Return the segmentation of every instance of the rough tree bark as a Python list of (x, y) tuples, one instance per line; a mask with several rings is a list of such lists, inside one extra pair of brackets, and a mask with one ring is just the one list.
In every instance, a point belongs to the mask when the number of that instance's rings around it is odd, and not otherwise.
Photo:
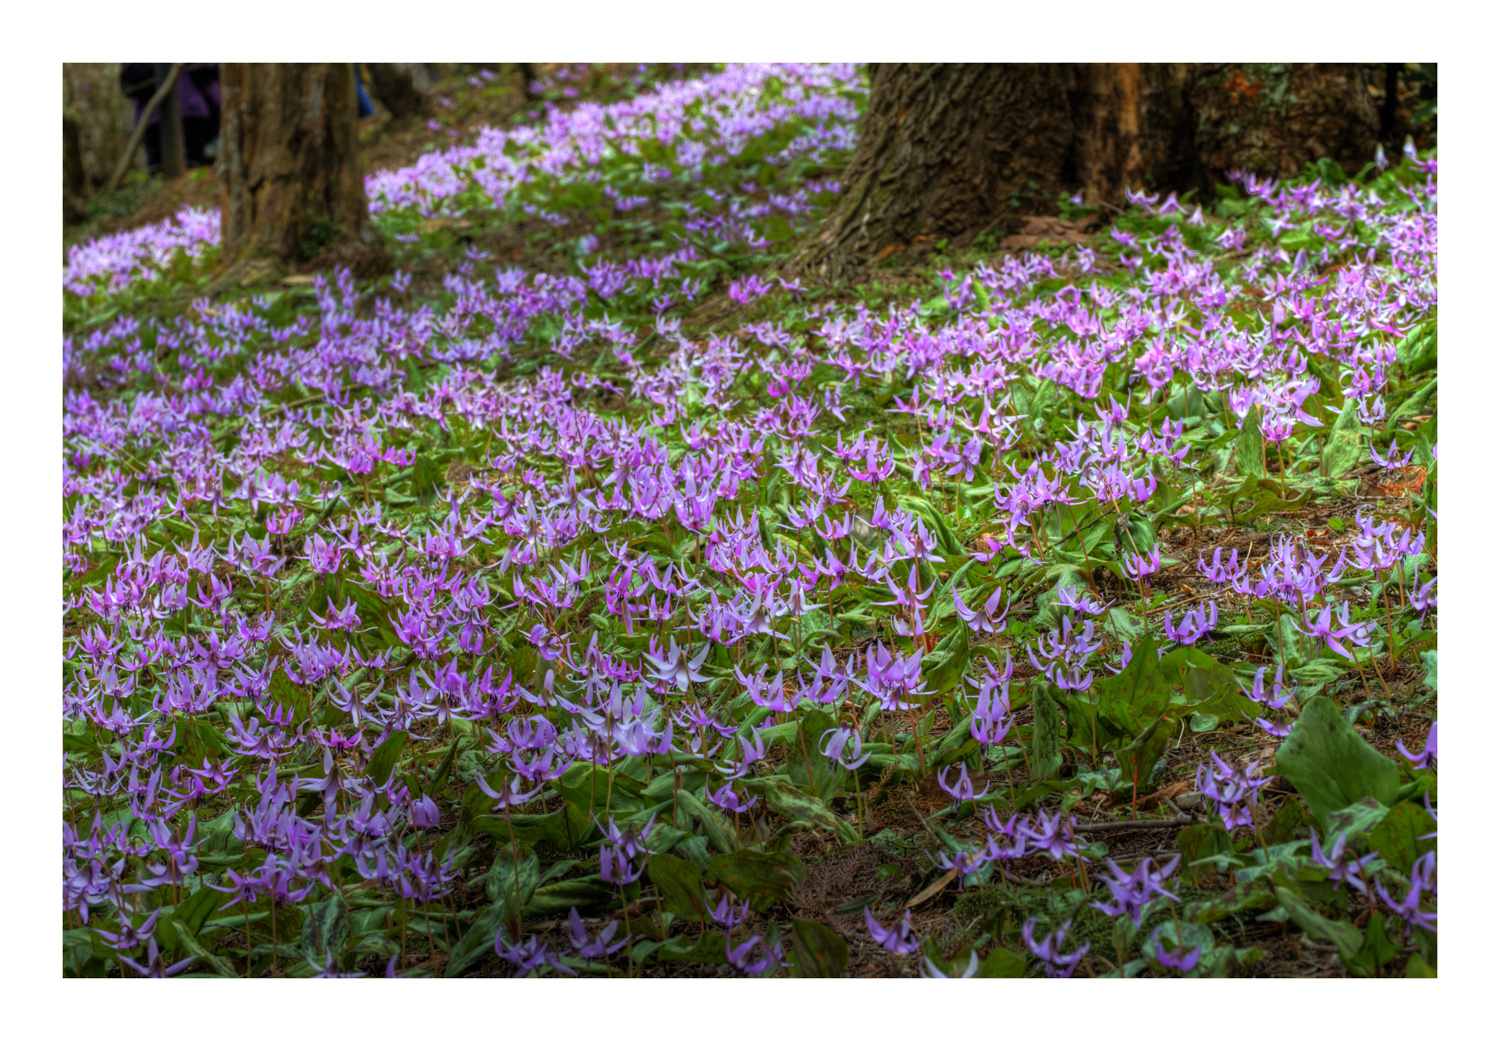
[(391, 114), (394, 119), (405, 120), (426, 113), (429, 101), (424, 91), (418, 83), (416, 67), (410, 64), (399, 63), (365, 64), (368, 75), (370, 92)]
[(63, 117), (63, 212), (65, 225), (80, 222), (84, 215), (87, 197), (86, 176), (82, 159), (81, 133), (79, 119), (65, 109)]
[(353, 64), (221, 64), (222, 126), (218, 172), (221, 185), (223, 262), (231, 268), (256, 258), (270, 258), (282, 263), (305, 260), (334, 243), (371, 243), (367, 205), (357, 148), (357, 102)]
[(945, 238), (963, 242), (1029, 214), (1055, 214), (1059, 194), (1081, 191), (1090, 204), (1119, 204), (1127, 188), (1204, 189), (1228, 170), (1247, 168), (1262, 175), (1291, 176), (1307, 162), (1329, 156), (1351, 170), (1373, 157), (1379, 120), (1356, 65), (1239, 66), (1120, 63), (1116, 64), (877, 65), (870, 68), (871, 90), (857, 145), (834, 213), (792, 258), (790, 269), (822, 279), (846, 280), (872, 261), (924, 241)]

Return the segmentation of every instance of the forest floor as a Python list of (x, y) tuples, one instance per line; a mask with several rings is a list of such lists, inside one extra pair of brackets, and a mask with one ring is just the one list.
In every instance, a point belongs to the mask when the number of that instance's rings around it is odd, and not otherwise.
[[(215, 715), (185, 702), (177, 752), (161, 753), (177, 788), (212, 757), (243, 771), (222, 793), (185, 802), (202, 822), (201, 877), (184, 883), (169, 937), (196, 972), (745, 975), (715, 936), (715, 901), (741, 902), (727, 934), (778, 956), (756, 972), (860, 977), (963, 971), (972, 952), (983, 975), (1035, 974), (1052, 968), (1022, 927), (1069, 930), (1079, 975), (1172, 974), (1166, 951), (1195, 949), (1198, 973), (1296, 977), (1436, 971), (1435, 934), (1406, 928), (1393, 907), (1435, 843), (1436, 769), (1415, 769), (1398, 749), (1420, 750), (1436, 722), (1436, 611), (1407, 601), (1435, 573), (1436, 365), (1414, 360), (1436, 303), (1378, 317), (1324, 287), (1381, 249), (1361, 278), (1421, 282), (1427, 257), (1375, 217), (1314, 239), (1333, 211), (1226, 191), (1201, 226), (1150, 204), (1114, 218), (1064, 202), (965, 247), (926, 242), (877, 263), (859, 284), (803, 287), (777, 281), (779, 260), (827, 209), (822, 189), (849, 154), (803, 115), (742, 130), (756, 97), (696, 136), (734, 140), (718, 173), (694, 176), (647, 146), (549, 171), (519, 212), (460, 195), (464, 205), (385, 206), (374, 218), (393, 255), (387, 274), (344, 284), (326, 258), (200, 304), (213, 248), (162, 267), (163, 275), (68, 301), (68, 513), (90, 519), (65, 588), (67, 680), (84, 690), (109, 671), (93, 628), (110, 621), (100, 593), (146, 552), (185, 552), (190, 528), (222, 554), (235, 593), (195, 617), (186, 597), (161, 630), (189, 643), (224, 638), (274, 604), (280, 647), (292, 647), (341, 604), (374, 636), (330, 632), (328, 645), (376, 666), (335, 673), (359, 697), (390, 707), (382, 726), (313, 681), (302, 650), (248, 655), (242, 667), (275, 675), (270, 693), (226, 696), (238, 708)], [(789, 534), (760, 537), (817, 579), (821, 553), (839, 542), (799, 516), (809, 485), (793, 478), (800, 398), (826, 403), (814, 435), (824, 463), (848, 442), (895, 448), (893, 475), (830, 495), (859, 530), (842, 541), (856, 559), (874, 552), (883, 529), (871, 505), (909, 511), (932, 555), (870, 580), (814, 583), (801, 612), (783, 607), (768, 633), (716, 645), (680, 708), (710, 706), (733, 736), (717, 753), (683, 750), (715, 733), (676, 714), (672, 753), (576, 762), (524, 807), (491, 800), (513, 777), (497, 749), (524, 761), (513, 726), (532, 707), (560, 732), (576, 719), (535, 694), (544, 673), (581, 659), (590, 640), (643, 670), (667, 656), (667, 633), (698, 651), (697, 619), (758, 566), (725, 563), (681, 513), (613, 523), (666, 572), (643, 571), (639, 635), (620, 620), (608, 535), (577, 542), (597, 559), (579, 599), (547, 606), (521, 584), (546, 578), (543, 563), (588, 572), (565, 542), (526, 568), (513, 551), (533, 537), (495, 519), (520, 501), (553, 508), (579, 490), (561, 436), (536, 438), (526, 411), (549, 412), (564, 377), (579, 411), (618, 420), (666, 445), (683, 476), (701, 448), (692, 431), (722, 419), (739, 448), (764, 459), (756, 479), (722, 492), (716, 530), (743, 536), (733, 511), (760, 510)], [(1150, 272), (1189, 266), (1170, 243), (1189, 240), (1219, 285), (1240, 286), (1227, 307), (1184, 293), (1187, 327), (1217, 319), (1262, 332), (1268, 295), (1307, 306), (1295, 314), (1382, 326), (1333, 351), (1307, 350), (1324, 375), (1378, 370), (1389, 418), (1357, 418), (1354, 392), (1326, 384), (1304, 407), (1322, 421), (1279, 443), (1229, 421), (1228, 393), (1204, 394), (1180, 358), (1164, 389), (1147, 395), (1126, 361), (1102, 369), (1104, 393), (1081, 394), (1038, 369), (1044, 355), (1020, 351), (1002, 408), (1017, 439), (984, 446), (977, 473), (938, 451), (937, 420), (965, 391), (932, 374), (980, 349), (963, 344), (1021, 326), (1058, 359), (1122, 322), (1120, 300), (1161, 288)], [(370, 785), (391, 822), (432, 798), (440, 819), (403, 827), (411, 858), (457, 854), (452, 889), (427, 902), (372, 881), (357, 853), (330, 867), (340, 884), (285, 904), (263, 894), (240, 907), (212, 905), (209, 878), (275, 863), (276, 843), (229, 833), (234, 809), (251, 807), (265, 765), (242, 722), (264, 712), (302, 791), (319, 783), (337, 732), (365, 743), (337, 754), (343, 770), (406, 780), (404, 796)], [(370, 535), (371, 487), (386, 513), (373, 526), (389, 538), (400, 524), (429, 538), (479, 501), (502, 505), (490, 528), (494, 546), (469, 546), (452, 564), (462, 577), (501, 565), (491, 652), (423, 649), (395, 586), (358, 592), (381, 558), (351, 548), (365, 568), (314, 572), (311, 551), (274, 529), (274, 502), (304, 539)], [(395, 125), (386, 116), (364, 121), (366, 168), (395, 177), (486, 128), (540, 127), (580, 106), (618, 106), (702, 69), (546, 66), (543, 102), (503, 78), (459, 77), (434, 91), (432, 119)], [(1109, 427), (1144, 442), (1176, 423), (1192, 471), (1149, 461), (1154, 490), (1132, 503), (1090, 498), (1087, 474), (1006, 540), (1006, 493), (1118, 401), (1122, 418)], [(190, 492), (182, 452), (165, 433), (118, 436), (90, 428), (95, 413), (185, 399), (253, 377), (267, 387), (243, 420), (218, 403), (183, 418), (216, 455), (224, 492), (261, 489), (209, 509), (212, 495)], [(96, 201), (65, 246), (168, 223), (185, 205), (212, 209), (218, 199), (213, 171), (140, 180)], [(383, 672), (393, 690), (486, 665), (512, 671), (532, 692), (482, 725), (452, 710), (392, 723), (401, 714), (373, 678)], [(743, 682), (755, 665), (800, 691), (822, 652), (841, 669), (851, 694), (833, 711), (813, 699), (768, 711)], [(571, 829), (611, 814), (628, 830), (650, 829), (644, 871), (622, 888), (600, 882), (599, 835), (581, 842)], [(1083, 666), (1095, 685), (1069, 695), (1033, 664), (1047, 641), (1088, 623), (1105, 650)], [(1331, 740), (1363, 764), (1309, 792), (1301, 709), (1332, 702)], [(880, 648), (917, 656), (926, 688), (893, 710), (865, 685)], [(1141, 920), (1101, 909), (1117, 871), (1166, 870), (1172, 897), (1141, 900)], [(134, 740), (71, 708), (67, 742), (77, 760), (96, 768)], [(1239, 591), (1204, 563), (1237, 552), (1242, 581), (1304, 569), (1300, 616), (1266, 589)], [(96, 930), (69, 913), (64, 958), (81, 975), (121, 972)], [(333, 420), (368, 392), (383, 452), (362, 469)], [(1333, 886), (1331, 868), (1308, 850), (1313, 834), (1380, 856), (1363, 863), (1371, 884)], [(148, 817), (70, 780), (68, 812), (81, 826), (97, 809), (142, 840)], [(1009, 738), (969, 738), (976, 690), (1004, 675)], [(1355, 658), (1302, 635), (1335, 599), (1354, 611)], [(1361, 184), (1393, 205), (1415, 198), (1420, 216), (1423, 173), (1412, 159)], [(567, 907), (591, 934), (618, 928), (629, 955), (574, 956)], [(1246, 779), (1271, 778), (1254, 798), (1212, 800), (1212, 753)], [(851, 719), (871, 760), (851, 771), (817, 753)], [(880, 923), (907, 914), (921, 949), (894, 955), (866, 926), (867, 908)], [(284, 563), (275, 578), (240, 571), (234, 540), (263, 539)], [(133, 533), (118, 520), (145, 494), (172, 494), (186, 513), (144, 519)], [(590, 278), (594, 294), (575, 308), (513, 287)], [(1372, 544), (1427, 534), (1427, 545), (1372, 570), (1355, 565)], [(373, 330), (412, 342), (435, 321), (443, 332), (376, 361), (357, 346)], [(1011, 605), (995, 632), (964, 625), (954, 611), (978, 609), (993, 592)], [(298, 795), (297, 813), (328, 830), (354, 806)], [(1267, 238), (1266, 216), (1296, 220), (1314, 260)], [(556, 951), (556, 962), (485, 940), (519, 918), (526, 942)], [(1175, 642), (1162, 623), (1215, 603), (1201, 635)], [(671, 243), (691, 241), (696, 255), (678, 258), (676, 283), (651, 274)], [(1245, 697), (1284, 669), (1291, 704)], [(652, 285), (628, 297), (605, 287), (609, 265)], [(954, 447), (974, 431), (986, 399), (963, 402)], [(408, 533), (394, 536), (398, 560), (439, 552)], [(337, 362), (314, 361), (320, 330), (349, 353)], [(150, 712), (150, 671), (121, 701)], [(325, 916), (338, 913), (343, 951), (318, 939)], [(1131, 546), (1160, 556), (1138, 583)], [(632, 465), (600, 460), (590, 488)], [(1152, 750), (1133, 779), (1123, 766), (1135, 748)], [(1064, 855), (1042, 837), (1066, 819)], [(960, 765), (979, 798), (954, 797)], [(469, 305), (500, 282), (502, 305)], [(757, 429), (777, 442), (774, 453), (749, 446)], [(208, 573), (184, 587), (211, 601)], [(482, 360), (467, 345), (507, 341)], [(506, 314), (522, 314), (519, 333), (504, 333)], [(1248, 245), (1216, 248), (1235, 228)]]

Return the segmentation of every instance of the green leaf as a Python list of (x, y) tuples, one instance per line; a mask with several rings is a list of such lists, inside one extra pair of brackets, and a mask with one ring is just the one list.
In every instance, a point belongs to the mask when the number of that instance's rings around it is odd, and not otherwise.
[(1419, 954), (1414, 954), (1407, 962), (1405, 974), (1407, 978), (1437, 978), (1437, 971)]
[(210, 966), (218, 975), (233, 977), (239, 975), (238, 971), (225, 959), (209, 951), (195, 935), (184, 930), (177, 933), (183, 952)]
[(341, 894), (335, 891), (327, 899), (303, 906), (305, 913), (299, 938), (306, 959), (320, 965), (326, 964), (328, 954), (337, 955), (342, 952), (350, 932), (349, 908)]
[(846, 772), (819, 751), (825, 734), (836, 727), (836, 721), (824, 711), (815, 710), (794, 724), (794, 737), (788, 744), (787, 754), (790, 779), (798, 786), (812, 788), (820, 798), (827, 799), (843, 790)]
[(1241, 425), (1239, 434), (1235, 441), (1234, 459), (1239, 475), (1265, 478), (1266, 472), (1263, 455), (1264, 443), (1260, 425), (1260, 414), (1261, 410), (1258, 406), (1250, 409)]
[(1096, 681), (1100, 713), (1129, 735), (1142, 735), (1162, 716), (1172, 696), (1166, 673), (1157, 658), (1158, 643), (1154, 637), (1147, 637), (1133, 645), (1131, 659), (1122, 672)]
[(1031, 764), (1034, 778), (1047, 779), (1056, 777), (1062, 761), (1061, 744), (1062, 717), (1060, 707), (1050, 694), (1049, 685), (1043, 685), (1039, 689), (1034, 703)]
[(453, 945), (450, 951), (450, 960), (444, 972), (445, 978), (456, 978), (482, 958), (487, 952), (492, 952), (497, 933), (509, 916), (508, 906), (502, 903), (492, 905), (481, 912), (467, 931)]
[(1436, 823), (1425, 809), (1413, 802), (1401, 802), (1392, 808), (1370, 834), (1370, 847), (1388, 863), (1404, 874), (1408, 874), (1417, 860), (1436, 847), (1436, 840), (1420, 838), (1436, 831)]
[(711, 859), (709, 873), (716, 880), (726, 885), (742, 898), (758, 897), (768, 901), (784, 899), (794, 887), (805, 881), (807, 872), (799, 859), (789, 852), (766, 853), (750, 850), (741, 850), (733, 854), (717, 856)]
[(441, 473), (432, 459), (424, 454), (419, 454), (414, 461), (411, 477), (412, 489), (412, 495), (419, 500), (431, 495), (435, 492), (441, 479)]
[[(949, 691), (961, 681), (970, 659), (969, 631), (967, 625), (956, 625), (950, 634), (934, 647), (933, 654), (923, 662), (925, 685), (935, 694), (940, 695)], [(933, 661), (937, 663), (929, 668)]]
[(609, 903), (613, 897), (613, 890), (609, 885), (596, 877), (565, 880), (538, 887), (525, 907), (525, 917), (544, 917), (554, 915), (564, 915), (572, 908), (583, 910), (600, 907)]
[(1306, 904), (1299, 894), (1284, 886), (1276, 886), (1275, 891), (1277, 900), (1294, 922), (1313, 938), (1333, 943), (1338, 949), (1341, 958), (1348, 966), (1354, 961), (1366, 939), (1359, 929), (1350, 923), (1333, 921), (1319, 914)]
[(1231, 854), (1233, 849), (1230, 837), (1221, 824), (1192, 824), (1178, 832), (1177, 843), (1185, 864), (1184, 873), (1190, 882), (1196, 884), (1212, 875), (1215, 869), (1210, 865), (1197, 865), (1197, 861)]
[(1348, 399), (1329, 434), (1323, 453), (1323, 474), (1328, 477), (1340, 478), (1357, 464), (1365, 455), (1363, 451), (1363, 429), (1356, 412), (1357, 402), (1353, 399)]
[(1164, 752), (1172, 737), (1172, 727), (1160, 719), (1153, 723), (1132, 743), (1117, 750), (1116, 757), (1123, 771), (1122, 776), (1131, 782), (1136, 791), (1144, 790), (1147, 786), (1151, 771)]
[(1372, 798), (1366, 798), (1329, 814), (1326, 823), (1326, 838), (1328, 843), (1336, 842), (1341, 837), (1349, 844), (1358, 839), (1366, 839), (1389, 812), (1389, 808)]
[(1004, 947), (998, 947), (985, 958), (976, 974), (976, 978), (1024, 978), (1026, 974), (1026, 960), (1019, 955)]
[(1415, 392), (1388, 416), (1385, 425), (1385, 430), (1397, 430), (1402, 423), (1412, 419), (1427, 409), (1432, 396), (1436, 393), (1438, 381), (1435, 377)]
[(1357, 733), (1333, 701), (1319, 695), (1304, 703), (1299, 718), (1277, 752), (1276, 768), (1302, 795), (1315, 818), (1326, 825), (1329, 814), (1369, 796), (1388, 806), (1396, 801), (1400, 781), (1396, 764), (1376, 750)]
[(513, 909), (517, 914), (528, 905), (540, 882), (540, 872), (537, 858), (534, 853), (527, 851), (517, 860), (510, 849), (502, 848), (497, 850), (497, 854), (485, 879), (486, 894), (493, 903)]
[(1208, 900), (1192, 902), (1185, 905), (1182, 911), (1184, 918), (1204, 924), (1208, 924), (1252, 910), (1268, 907), (1276, 903), (1276, 896), (1269, 887), (1259, 882), (1239, 882)]
[(662, 896), (662, 907), (676, 917), (695, 922), (703, 921), (710, 902), (703, 888), (699, 868), (689, 861), (664, 853), (658, 853), (650, 857), (647, 864), (647, 874)]
[(705, 804), (693, 794), (684, 790), (677, 793), (675, 797), (677, 804), (681, 810), (698, 821), (702, 828), (705, 836), (713, 847), (723, 853), (730, 853), (734, 848), (724, 831), (717, 813)]
[(369, 765), (369, 777), (379, 787), (383, 787), (389, 779), (405, 746), (408, 736), (406, 731), (395, 731), (377, 747)]
[(790, 786), (784, 776), (774, 775), (743, 783), (746, 790), (763, 794), (770, 809), (787, 819), (834, 832), (844, 843), (858, 842), (858, 834), (854, 827), (832, 811), (819, 799), (805, 794)]
[(1397, 347), (1397, 361), (1409, 375), (1415, 375), (1437, 367), (1438, 353), (1436, 319), (1430, 319), (1421, 323), (1408, 334)]
[(1315, 823), (1302, 801), (1297, 799), (1285, 799), (1263, 831), (1264, 841), (1272, 846), (1305, 837)]
[(229, 899), (229, 894), (221, 892), (205, 885), (201, 887), (178, 905), (169, 920), (171, 927), (171, 940), (176, 942), (182, 932), (196, 937), (201, 931), (205, 922)]
[(846, 973), (849, 960), (847, 945), (842, 937), (826, 925), (803, 919), (794, 919), (792, 923), (792, 945), (795, 961), (796, 974), (800, 977), (811, 978), (840, 978)]
[(680, 961), (711, 964), (727, 964), (726, 943), (724, 935), (716, 930), (709, 930), (692, 942), (688, 935), (677, 935), (654, 950), (656, 961)]

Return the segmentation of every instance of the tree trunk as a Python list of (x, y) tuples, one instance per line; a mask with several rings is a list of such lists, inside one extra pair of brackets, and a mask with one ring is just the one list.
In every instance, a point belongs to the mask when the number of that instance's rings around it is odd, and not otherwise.
[[(159, 111), (159, 128), (163, 177), (167, 180), (174, 180), (186, 174), (187, 164), (180, 99), (181, 81), (168, 93)], [(158, 83), (165, 82), (173, 65), (169, 63), (156, 63), (155, 68)]]
[(101, 187), (106, 183), (121, 154), (134, 126), (134, 114), (131, 104), (120, 89), (120, 63), (64, 63), (64, 109), (77, 120), (81, 159), (86, 180), (91, 189)]
[(84, 216), (86, 201), (86, 178), (82, 158), (80, 123), (76, 116), (65, 109), (63, 117), (63, 213), (65, 225), (80, 222)]
[(1351, 171), (1373, 157), (1378, 120), (1357, 66), (1234, 66), (1120, 63), (1116, 64), (877, 65), (870, 68), (871, 91), (859, 138), (835, 211), (793, 258), (790, 269), (823, 279), (845, 280), (873, 261), (924, 242), (946, 238), (962, 243), (1028, 215), (1055, 215), (1060, 195), (1081, 191), (1090, 204), (1119, 204), (1127, 188), (1205, 189), (1227, 170), (1246, 168), (1261, 174), (1290, 177), (1307, 162), (1329, 155)]
[(357, 102), (353, 64), (225, 64), (221, 66), (222, 126), (218, 171), (221, 184), (223, 259), (231, 267), (253, 258), (269, 257), (283, 263), (307, 259), (336, 242), (370, 242), (367, 205), (357, 150)]
[(415, 65), (394, 63), (375, 64), (366, 63), (365, 68), (368, 74), (369, 88), (375, 99), (386, 108), (394, 119), (405, 120), (426, 113), (428, 105), (427, 97), (417, 82)]

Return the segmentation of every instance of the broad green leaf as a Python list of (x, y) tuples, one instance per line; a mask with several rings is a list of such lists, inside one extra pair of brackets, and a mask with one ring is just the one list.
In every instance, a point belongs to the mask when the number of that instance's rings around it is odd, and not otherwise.
[(231, 977), (240, 975), (239, 971), (226, 959), (209, 951), (197, 937), (183, 929), (177, 933), (182, 953), (196, 958), (201, 965), (206, 965), (219, 975)]
[(407, 741), (407, 731), (395, 731), (380, 744), (371, 758), (369, 766), (369, 778), (382, 788), (389, 779), (398, 761)]
[(1330, 920), (1310, 908), (1298, 893), (1284, 886), (1277, 886), (1275, 890), (1276, 898), (1292, 920), (1309, 935), (1317, 939), (1335, 944), (1343, 961), (1348, 965), (1354, 961), (1364, 943), (1364, 936), (1358, 928), (1349, 923)]
[(821, 800), (805, 794), (790, 786), (785, 777), (772, 776), (744, 783), (747, 790), (762, 792), (770, 809), (787, 819), (834, 832), (843, 841), (849, 843), (858, 841), (858, 834), (854, 827), (827, 807)]
[(1260, 425), (1260, 408), (1256, 406), (1251, 408), (1245, 417), (1240, 428), (1240, 432), (1235, 442), (1234, 459), (1239, 474), (1259, 478), (1267, 476), (1263, 454), (1265, 444)]
[(1044, 683), (1039, 688), (1034, 704), (1031, 765), (1034, 778), (1047, 779), (1056, 777), (1062, 761), (1061, 744), (1062, 714), (1060, 707), (1050, 694), (1049, 685)]
[(1436, 969), (1432, 966), (1419, 954), (1415, 954), (1408, 960), (1405, 972), (1406, 978), (1429, 978), (1434, 979), (1438, 976)]
[(1147, 728), (1135, 741), (1117, 750), (1116, 757), (1122, 769), (1122, 776), (1130, 781), (1135, 791), (1145, 791), (1153, 767), (1164, 752), (1173, 735), (1171, 726), (1159, 719)]
[(1408, 334), (1397, 346), (1397, 360), (1409, 376), (1419, 374), (1437, 367), (1438, 355), (1438, 339), (1435, 319), (1430, 319), (1421, 323)]
[(1208, 924), (1248, 911), (1269, 907), (1276, 903), (1276, 896), (1267, 885), (1257, 882), (1241, 882), (1207, 900), (1186, 903), (1182, 910), (1183, 917), (1192, 921)]
[(806, 871), (800, 860), (789, 852), (765, 853), (749, 850), (741, 850), (733, 854), (716, 856), (710, 862), (709, 874), (743, 898), (755, 896), (771, 900), (784, 899), (794, 887), (806, 880)]
[(836, 721), (823, 710), (814, 710), (793, 724), (793, 734), (787, 744), (788, 769), (793, 785), (812, 788), (820, 799), (828, 799), (843, 789), (846, 771), (819, 751), (826, 733), (836, 727)]
[(1158, 642), (1149, 636), (1132, 645), (1132, 658), (1120, 674), (1096, 678), (1095, 688), (1098, 692), (1100, 712), (1130, 735), (1139, 736), (1161, 718), (1172, 696), (1167, 674), (1157, 658)]
[(525, 910), (525, 917), (542, 917), (554, 915), (566, 915), (569, 909), (576, 908), (582, 911), (607, 905), (613, 898), (612, 887), (595, 877), (560, 881), (538, 887), (527, 904)]
[(1404, 874), (1408, 873), (1419, 858), (1436, 847), (1436, 840), (1420, 837), (1436, 832), (1436, 823), (1425, 809), (1413, 802), (1399, 802), (1370, 833), (1370, 847), (1388, 863)]
[(1326, 826), (1329, 814), (1369, 796), (1388, 806), (1395, 801), (1399, 787), (1397, 765), (1372, 747), (1354, 730), (1333, 701), (1318, 695), (1304, 703), (1299, 718), (1277, 752), (1275, 768), (1293, 784), (1306, 801), (1315, 818)]
[(1368, 462), (1368, 457), (1363, 448), (1363, 428), (1356, 411), (1357, 403), (1354, 399), (1348, 399), (1329, 434), (1323, 453), (1323, 475), (1333, 478), (1341, 477), (1361, 461)]
[(1196, 865), (1195, 862), (1232, 853), (1232, 843), (1229, 835), (1220, 824), (1192, 824), (1178, 832), (1177, 843), (1185, 864), (1184, 873), (1194, 885), (1213, 873), (1214, 869), (1211, 865)]
[(526, 850), (517, 860), (510, 849), (502, 847), (498, 851), (485, 880), (486, 894), (492, 903), (514, 909), (518, 913), (528, 905), (540, 882), (540, 872), (536, 854)]
[(792, 923), (792, 944), (797, 975), (810, 978), (841, 978), (847, 970), (849, 958), (847, 946), (842, 937), (827, 926), (820, 923), (802, 919), (794, 919)]
[(196, 936), (200, 933), (206, 921), (230, 898), (230, 894), (221, 892), (205, 885), (201, 887), (179, 904), (173, 912), (169, 920), (173, 937), (183, 932)]
[(720, 822), (719, 814), (690, 792), (682, 791), (675, 796), (678, 807), (686, 814), (697, 820), (710, 844), (722, 853), (729, 853), (734, 849)]
[(1410, 396), (1386, 418), (1385, 430), (1397, 430), (1403, 422), (1410, 421), (1428, 409), (1430, 400), (1437, 390), (1438, 379), (1435, 377)]
[(924, 680), (928, 689), (935, 695), (947, 693), (960, 683), (970, 660), (969, 630), (966, 625), (956, 624), (950, 634), (935, 646), (933, 654), (923, 662)]
[(685, 934), (676, 936), (656, 948), (654, 952), (657, 961), (680, 961), (711, 964), (727, 964), (726, 938), (720, 931), (711, 929), (696, 938)]
[(1023, 957), (1004, 947), (998, 947), (985, 957), (975, 978), (1024, 978), (1026, 974), (1026, 962)]
[(301, 929), (300, 940), (304, 956), (318, 965), (325, 964), (328, 954), (337, 955), (342, 952), (350, 932), (349, 909), (341, 894), (335, 891), (327, 899), (304, 906), (305, 913)]
[(662, 896), (662, 906), (676, 917), (695, 922), (703, 921), (710, 902), (702, 886), (700, 869), (692, 863), (669, 854), (657, 853), (649, 858), (646, 869), (647, 874)]
[(450, 960), (444, 972), (445, 978), (456, 978), (477, 962), (487, 953), (493, 952), (497, 933), (510, 915), (506, 903), (492, 905), (479, 913), (468, 930), (453, 945), (450, 951)]

